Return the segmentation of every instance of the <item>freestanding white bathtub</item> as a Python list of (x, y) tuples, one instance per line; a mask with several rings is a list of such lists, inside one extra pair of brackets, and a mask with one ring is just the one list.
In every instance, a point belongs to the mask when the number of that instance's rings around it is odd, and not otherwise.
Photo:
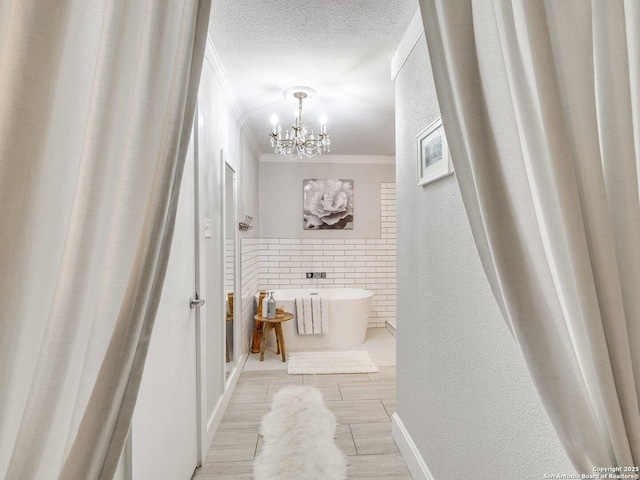
[[(286, 312), (294, 313), (294, 318), (283, 323), (283, 328), (285, 339), (285, 346), (287, 351), (353, 346), (363, 343), (365, 339), (373, 293), (369, 290), (350, 288), (312, 288), (308, 289), (290, 289), (274, 290), (274, 296), (278, 307), (283, 307)], [(309, 296), (313, 293), (317, 293), (319, 297), (329, 298), (329, 325), (327, 334), (317, 335), (297, 335), (297, 320), (295, 316), (295, 299)], [(270, 344), (274, 344), (276, 338), (270, 338)]]

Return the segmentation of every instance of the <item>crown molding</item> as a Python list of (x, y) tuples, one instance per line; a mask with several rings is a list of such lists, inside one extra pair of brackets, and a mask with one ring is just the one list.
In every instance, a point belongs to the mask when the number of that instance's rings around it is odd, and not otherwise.
[(263, 153), (259, 147), (255, 137), (251, 131), (248, 122), (237, 101), (237, 96), (228, 78), (225, 70), (220, 58), (210, 37), (207, 34), (207, 39), (204, 60), (205, 66), (221, 89), (222, 95), (229, 110), (243, 132), (256, 158), (260, 158)]
[(391, 77), (393, 81), (397, 76), (420, 39), (424, 36), (424, 28), (421, 16), (420, 7), (418, 7), (407, 28), (391, 60)]
[(313, 157), (293, 158), (294, 159), (278, 154), (271, 153), (260, 156), (260, 162), (303, 163), (330, 163), (353, 164), (395, 164), (395, 156), (363, 155), (321, 155)]

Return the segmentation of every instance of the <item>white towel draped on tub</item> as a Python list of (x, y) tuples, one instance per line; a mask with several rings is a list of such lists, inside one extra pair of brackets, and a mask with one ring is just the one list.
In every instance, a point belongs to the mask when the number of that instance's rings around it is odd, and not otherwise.
[(324, 334), (328, 333), (329, 314), (329, 299), (315, 296), (310, 297), (296, 298), (295, 302), (296, 308), (296, 317), (298, 334), (303, 335)]

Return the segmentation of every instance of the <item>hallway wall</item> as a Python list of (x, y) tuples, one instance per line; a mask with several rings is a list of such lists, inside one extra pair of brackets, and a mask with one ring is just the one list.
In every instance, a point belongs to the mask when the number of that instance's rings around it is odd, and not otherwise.
[[(198, 100), (199, 144), (198, 155), (201, 175), (200, 214), (203, 221), (200, 230), (205, 270), (201, 275), (206, 302), (201, 314), (206, 315), (207, 397), (207, 416), (213, 412), (224, 389), (225, 375), (220, 363), (224, 357), (217, 322), (225, 321), (221, 318), (224, 309), (222, 295), (222, 278), (220, 274), (222, 266), (220, 249), (222, 225), (221, 218), (222, 182), (221, 175), (223, 162), (228, 162), (236, 172), (238, 196), (238, 218), (243, 219), (246, 214), (253, 216), (256, 228), (240, 234), (240, 271), (236, 272), (241, 281), (241, 298), (252, 297), (258, 289), (241, 254), (248, 254), (246, 244), (259, 236), (258, 219), (258, 157), (256, 149), (247, 134), (239, 108), (234, 104), (235, 100), (227, 85), (225, 73), (213, 46), (209, 43), (207, 47)], [(247, 353), (253, 322), (253, 308), (247, 309), (248, 305), (242, 301), (241, 350), (235, 359)], [(204, 218), (210, 219), (212, 223), (212, 238), (204, 238)], [(253, 269), (257, 272), (257, 265)]]
[(398, 315), (397, 348), (397, 413), (435, 480), (443, 480), (461, 472), (477, 480), (500, 478), (537, 479), (548, 473), (574, 473), (560, 445), (537, 396), (515, 341), (510, 335), (488, 285), (470, 231), (455, 177), (451, 175), (426, 186), (417, 186), (416, 160), (416, 135), (440, 115), (425, 40), (422, 34), (396, 78), (397, 208), (402, 214), (398, 216)]

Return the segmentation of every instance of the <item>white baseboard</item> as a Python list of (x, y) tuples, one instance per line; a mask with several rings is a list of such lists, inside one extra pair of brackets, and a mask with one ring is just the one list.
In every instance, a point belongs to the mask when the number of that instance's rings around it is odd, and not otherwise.
[(428, 468), (416, 446), (397, 413), (392, 414), (392, 435), (401, 453), (414, 480), (435, 480), (433, 476)]

